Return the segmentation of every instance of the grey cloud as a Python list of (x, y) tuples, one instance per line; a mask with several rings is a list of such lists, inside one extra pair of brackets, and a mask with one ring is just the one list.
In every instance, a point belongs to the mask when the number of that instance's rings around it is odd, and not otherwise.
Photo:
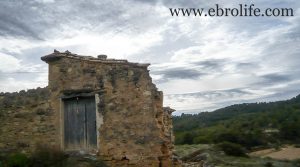
[(150, 72), (155, 75), (160, 75), (164, 77), (158, 81), (157, 82), (159, 83), (166, 82), (173, 79), (198, 79), (202, 76), (213, 74), (213, 72), (221, 72), (225, 65), (228, 61), (224, 59), (220, 60), (221, 59), (211, 59), (209, 60), (193, 62), (189, 64), (184, 67), (180, 67), (168, 68), (161, 70), (157, 69), (157, 68)]
[[(46, 31), (46, 25), (44, 25), (44, 24), (46, 20), (41, 19), (41, 7), (37, 6), (37, 4), (32, 1), (11, 1), (5, 0), (0, 2), (0, 35), (5, 36), (13, 36), (17, 37), (18, 36), (32, 38), (36, 39), (40, 39), (40, 32), (44, 27)], [(38, 10), (34, 10), (34, 7), (38, 8), (36, 9)]]
[(269, 74), (261, 76), (261, 79), (262, 77), (265, 81), (266, 82), (274, 83), (283, 82), (291, 80), (291, 78), (287, 75), (279, 74), (275, 74), (276, 73), (272, 74)]
[(260, 102), (277, 101), (289, 99), (293, 97), (295, 97), (300, 94), (300, 92), (298, 88), (291, 90), (287, 89), (280, 91), (277, 92), (273, 94), (266, 96), (250, 101), (251, 102)]
[(248, 63), (242, 62), (238, 63), (236, 65), (237, 68), (250, 68), (257, 67), (260, 66), (256, 63), (252, 63), (246, 62)]
[(181, 0), (172, 1), (166, 0), (161, 0), (161, 1), (165, 6), (170, 7), (186, 7), (193, 8), (191, 7), (199, 8), (203, 8), (210, 7), (216, 3), (215, 1), (198, 0), (191, 1)]
[[(211, 99), (213, 105), (209, 107), (205, 107), (197, 109), (185, 110), (177, 110), (175, 113), (175, 115), (179, 115), (182, 113), (188, 113), (193, 114), (201, 112), (209, 111), (213, 111), (220, 108), (236, 104), (249, 103), (264, 102), (277, 101), (289, 99), (293, 97), (295, 97), (300, 94), (300, 90), (298, 88), (298, 84), (297, 87), (295, 87), (287, 89), (282, 90), (270, 95), (264, 96), (258, 98), (250, 99), (246, 99), (234, 100), (229, 98), (229, 99), (223, 101), (219, 99)], [(252, 95), (249, 92), (245, 94), (248, 95)], [(228, 97), (224, 97), (222, 98), (226, 98)]]
[[(283, 34), (284, 37), (290, 39), (294, 40), (299, 42), (300, 38), (300, 19), (299, 13), (297, 16), (297, 12), (296, 15), (293, 19), (291, 19), (289, 24), (292, 25), (292, 26), (287, 33)], [(298, 8), (298, 14), (299, 12), (300, 14), (300, 11)]]
[(232, 101), (229, 103), (216, 103), (216, 105), (219, 108), (223, 106), (226, 106), (234, 104), (247, 103), (265, 102), (276, 101), (284, 100), (289, 99), (293, 97), (295, 97), (300, 94), (299, 86), (299, 82), (297, 83), (287, 84), (285, 87), (277, 88), (270, 90), (274, 92), (274, 93), (256, 98), (254, 99), (236, 100)]
[(170, 69), (166, 69), (158, 71), (152, 71), (151, 73), (155, 75), (162, 75), (162, 79), (156, 82), (159, 82), (157, 83), (166, 82), (172, 79), (196, 79), (202, 76), (206, 75), (207, 74), (197, 71), (199, 70), (184, 68), (168, 68)]
[(198, 109), (184, 110), (180, 110), (176, 111), (176, 115), (183, 113), (197, 113), (207, 111), (211, 111), (224, 107), (235, 104), (248, 103), (265, 102), (274, 101), (285, 100), (295, 96), (299, 95), (300, 91), (298, 88), (298, 84), (292, 84), (287, 86), (289, 87), (287, 88), (282, 88), (274, 93), (270, 95), (262, 96), (258, 98), (248, 99), (249, 98), (243, 99), (233, 99), (233, 97), (240, 97), (249, 95), (253, 95), (254, 94), (250, 92), (243, 89), (244, 88), (238, 89), (233, 89), (217, 91), (197, 92), (184, 94), (166, 95), (170, 98), (175, 98), (180, 99), (184, 101), (184, 97), (193, 97), (198, 98), (205, 99), (205, 101), (211, 101), (213, 106), (200, 108)]
[(290, 81), (294, 80), (290, 74), (283, 74), (271, 73), (273, 74), (268, 74), (260, 76), (257, 76), (257, 82), (255, 82), (251, 85), (250, 86), (259, 88), (263, 87), (267, 87), (278, 84), (282, 83), (286, 83)]
[(198, 109), (184, 110), (179, 110), (174, 114), (189, 113), (196, 113), (206, 111), (212, 111), (219, 108), (234, 104), (250, 102), (250, 100), (243, 100), (242, 96), (243, 97), (250, 96), (254, 94), (248, 91), (244, 89), (246, 88), (237, 88), (235, 89), (219, 90), (209, 91), (197, 92), (181, 94), (171, 94), (165, 95), (170, 99), (175, 99), (179, 102), (183, 102), (188, 98), (198, 99), (200, 104), (200, 101), (209, 102), (211, 103), (211, 106), (207, 107), (202, 107)]
[(77, 1), (61, 0), (54, 3), (39, 3), (33, 0), (23, 1), (11, 1), (5, 0), (0, 2), (0, 36), (10, 36), (43, 39), (51, 37), (52, 33), (55, 38), (64, 28), (81, 29), (100, 30), (104, 33), (107, 27), (115, 27), (125, 25), (127, 20), (120, 16), (126, 12), (127, 5), (125, 2), (119, 3), (115, 3), (111, 1), (91, 1), (93, 0), (85, 1), (81, 0)]
[(235, 97), (240, 96), (247, 95), (251, 95), (252, 93), (248, 91), (244, 90), (244, 88), (238, 88), (234, 89), (220, 90), (209, 91), (197, 92), (181, 94), (171, 94), (166, 96), (173, 97), (188, 97), (201, 98), (211, 100), (226, 99)]
[(22, 36), (31, 37), (35, 39), (40, 39), (39, 35), (25, 23), (24, 22), (11, 17), (9, 14), (5, 13), (0, 13), (0, 36)]
[(218, 70), (222, 70), (223, 68), (226, 64), (226, 63), (230, 63), (229, 60), (223, 59), (209, 59), (211, 60), (200, 61), (192, 63), (193, 64), (197, 66), (202, 70), (207, 70), (209, 72)]
[(261, 64), (263, 63), (259, 62), (238, 62), (234, 64), (234, 72), (238, 74), (239, 72), (240, 74), (247, 73), (257, 73), (255, 72), (260, 71), (261, 67)]
[(206, 75), (196, 70), (191, 69), (187, 69), (173, 68), (175, 69), (170, 69), (166, 71), (165, 71), (161, 74), (165, 75), (163, 76), (169, 79), (171, 78), (186, 79), (195, 79), (203, 75)]

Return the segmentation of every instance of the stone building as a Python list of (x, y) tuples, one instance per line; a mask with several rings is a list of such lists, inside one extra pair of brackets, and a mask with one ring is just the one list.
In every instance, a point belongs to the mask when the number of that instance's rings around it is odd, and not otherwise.
[(173, 139), (171, 114), (174, 110), (163, 107), (163, 93), (157, 90), (156, 86), (152, 82), (148, 68), (149, 64), (132, 63), (125, 60), (107, 59), (106, 55), (99, 55), (98, 58), (87, 56), (82, 56), (68, 52), (62, 52), (54, 51), (54, 53), (44, 56), (41, 59), (49, 64), (49, 88), (51, 93), (50, 102), (50, 106), (54, 112), (55, 116), (56, 133), (55, 142), (62, 150), (88, 153), (97, 155), (101, 159), (113, 166), (153, 166), (162, 167), (173, 166), (172, 161)]

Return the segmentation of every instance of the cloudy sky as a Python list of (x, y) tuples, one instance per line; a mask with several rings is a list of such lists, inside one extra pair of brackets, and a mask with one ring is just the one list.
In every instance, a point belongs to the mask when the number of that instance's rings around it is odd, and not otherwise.
[(175, 114), (208, 111), (232, 104), (248, 102), (281, 100), (290, 98), (300, 93), (300, 0), (262, 0), (252, 1), (256, 7), (264, 8), (285, 7), (294, 9), (294, 17), (171, 17), (169, 8), (187, 7), (204, 8), (213, 7), (217, 3), (225, 7), (235, 7), (239, 4), (249, 4), (248, 0), (216, 1), (198, 0), (193, 1), (177, 0), (159, 0), (155, 1), (139, 0), (115, 1), (75, 0), (0, 0), (0, 91), (9, 92), (38, 87), (43, 87), (47, 85), (47, 65), (40, 60), (41, 56), (52, 53), (54, 48), (60, 51), (68, 50), (78, 54), (95, 56), (99, 54), (106, 54), (111, 58), (124, 58), (130, 61), (151, 63), (151, 75), (158, 88), (163, 91), (165, 96), (164, 105), (172, 107), (179, 111)]

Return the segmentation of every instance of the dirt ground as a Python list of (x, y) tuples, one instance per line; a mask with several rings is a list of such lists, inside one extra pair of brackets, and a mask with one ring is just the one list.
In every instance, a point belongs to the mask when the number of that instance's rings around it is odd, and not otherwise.
[(300, 159), (300, 148), (296, 148), (292, 146), (286, 146), (278, 150), (272, 149), (268, 149), (257, 151), (250, 153), (251, 156), (268, 157), (275, 159), (284, 160), (291, 160)]

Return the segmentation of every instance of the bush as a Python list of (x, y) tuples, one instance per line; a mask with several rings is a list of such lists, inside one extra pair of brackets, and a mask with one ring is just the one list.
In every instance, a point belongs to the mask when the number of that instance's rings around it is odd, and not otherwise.
[(34, 153), (31, 158), (31, 166), (34, 167), (49, 167), (47, 166), (56, 167), (63, 166), (64, 162), (67, 158), (67, 157), (63, 152), (58, 149), (52, 148), (48, 146), (40, 145), (38, 145), (35, 152)]
[(193, 134), (192, 134), (188, 132), (189, 133), (185, 133), (183, 137), (183, 144), (193, 144), (193, 140), (194, 138)]
[(216, 145), (218, 149), (222, 150), (226, 154), (232, 156), (242, 156), (246, 157), (247, 156), (244, 149), (241, 145), (233, 143), (227, 142), (224, 142), (220, 143)]
[(273, 163), (272, 162), (268, 162), (263, 166), (268, 167), (273, 167)]
[(240, 134), (235, 132), (220, 132), (222, 133), (218, 134), (215, 136), (214, 137), (213, 141), (216, 143), (226, 142), (235, 143), (240, 143), (240, 137), (239, 139)]
[(7, 166), (10, 167), (29, 167), (30, 161), (28, 157), (24, 154), (20, 153), (15, 153), (11, 155), (10, 155), (7, 160)]
[(198, 136), (194, 138), (193, 143), (196, 144), (211, 144), (212, 143), (212, 139), (208, 136)]

